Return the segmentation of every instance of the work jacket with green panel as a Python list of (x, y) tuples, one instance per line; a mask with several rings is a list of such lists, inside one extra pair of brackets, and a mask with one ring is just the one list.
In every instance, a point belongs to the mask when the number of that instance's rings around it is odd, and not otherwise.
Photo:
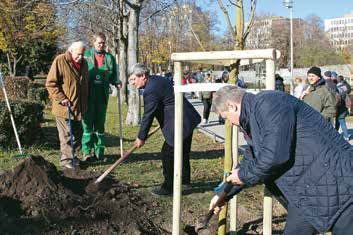
[[(104, 52), (104, 61), (103, 66), (99, 68), (103, 70), (103, 82), (106, 98), (107, 101), (109, 97), (109, 84), (116, 85), (118, 82), (117, 69), (117, 65), (115, 59), (113, 55), (105, 51)], [(95, 51), (93, 47), (92, 49), (88, 50), (86, 50), (85, 55), (85, 59), (86, 59), (88, 63), (89, 79), (89, 94), (93, 94), (94, 90), (94, 82), (97, 72), (96, 68), (95, 67), (95, 60), (94, 55)]]

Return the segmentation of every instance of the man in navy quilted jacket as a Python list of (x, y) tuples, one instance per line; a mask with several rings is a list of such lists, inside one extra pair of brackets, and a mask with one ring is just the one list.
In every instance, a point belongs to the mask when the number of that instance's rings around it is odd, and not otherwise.
[[(162, 156), (162, 161), (164, 181), (161, 187), (152, 191), (153, 194), (160, 196), (167, 196), (172, 194), (173, 186), (174, 152), (174, 109), (174, 90), (172, 81), (164, 77), (149, 75), (149, 71), (144, 64), (137, 63), (129, 69), (129, 82), (139, 89), (144, 88), (143, 96), (144, 102), (144, 111), (138, 135), (135, 142), (136, 147), (140, 147), (144, 145), (146, 139), (154, 118), (158, 121), (165, 139), (161, 152)], [(183, 97), (183, 126), (179, 128), (183, 128), (183, 158), (182, 181), (185, 191), (190, 191), (190, 154), (193, 131), (201, 121), (201, 117), (192, 105)]]
[[(243, 159), (238, 166), (226, 180), (237, 185), (241, 185), (245, 188), (256, 184), (263, 183), (275, 194), (284, 198), (288, 212), (284, 234), (305, 235), (320, 233), (330, 230), (336, 235), (353, 234), (353, 148), (325, 119), (321, 114), (300, 100), (283, 92), (273, 91), (265, 91), (254, 95), (234, 86), (226, 86), (216, 92), (213, 101), (214, 108), (222, 117), (227, 119), (242, 130), (249, 146), (248, 150)], [(228, 200), (239, 191), (239, 187), (235, 187), (227, 196)], [(211, 201), (211, 206), (215, 204), (218, 197), (217, 194)], [(219, 213), (219, 207), (216, 207), (215, 213)]]

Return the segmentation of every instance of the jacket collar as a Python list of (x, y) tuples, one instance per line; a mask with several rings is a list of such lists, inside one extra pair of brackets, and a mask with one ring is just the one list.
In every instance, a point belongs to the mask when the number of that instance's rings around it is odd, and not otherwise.
[(70, 67), (71, 71), (72, 69), (73, 71), (77, 77), (78, 79), (80, 76), (78, 72), (75, 68), (75, 66), (70, 52), (68, 51), (66, 51), (65, 54), (65, 59), (68, 63)]
[(105, 54), (105, 50), (100, 51), (96, 50), (93, 46), (92, 50), (94, 53), (101, 54)]
[(251, 106), (255, 97), (255, 95), (250, 93), (245, 93), (242, 100), (241, 107), (240, 121), (240, 125), (248, 134), (250, 130), (250, 123), (249, 125), (250, 119), (250, 114), (252, 111)]
[(325, 85), (325, 79), (321, 77), (316, 83), (310, 86), (310, 91), (312, 91), (316, 90), (316, 88), (320, 86)]

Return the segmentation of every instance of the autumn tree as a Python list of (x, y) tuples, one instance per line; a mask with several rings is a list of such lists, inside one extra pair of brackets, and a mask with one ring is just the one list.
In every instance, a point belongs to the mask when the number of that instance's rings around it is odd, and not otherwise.
[[(175, 1), (172, 5), (167, 8), (162, 8), (162, 11), (150, 18), (148, 16), (157, 8), (148, 2), (141, 13), (143, 18), (148, 20), (142, 20), (141, 22), (139, 38), (140, 60), (147, 64), (150, 69), (155, 73), (159, 73), (163, 70), (171, 69), (170, 55), (174, 52), (199, 51), (209, 51), (215, 49), (215, 41), (214, 30), (216, 26), (216, 14), (199, 6), (193, 1)], [(204, 4), (208, 1), (203, 1)]]
[(4, 0), (0, 2), (0, 53), (3, 53), (6, 57), (7, 68), (11, 76), (15, 76), (17, 72), (17, 66), (19, 63), (26, 64), (32, 64), (35, 72), (43, 70), (46, 71), (52, 59), (56, 52), (56, 38), (63, 32), (63, 28), (58, 27), (55, 22), (55, 7), (47, 0), (38, 1)]

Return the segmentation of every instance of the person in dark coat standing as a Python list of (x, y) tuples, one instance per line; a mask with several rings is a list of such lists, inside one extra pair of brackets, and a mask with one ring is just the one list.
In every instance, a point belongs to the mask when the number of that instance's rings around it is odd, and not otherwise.
[(323, 77), (325, 80), (325, 84), (329, 90), (332, 94), (336, 95), (337, 91), (336, 85), (333, 81), (331, 77), (332, 77), (332, 72), (330, 71), (326, 71), (323, 76)]
[[(129, 68), (129, 82), (137, 88), (144, 88), (143, 99), (144, 97), (144, 111), (138, 135), (135, 142), (136, 147), (140, 147), (144, 145), (146, 139), (154, 118), (158, 120), (160, 126), (165, 140), (161, 151), (162, 155), (162, 160), (164, 181), (161, 187), (151, 191), (156, 195), (171, 195), (173, 188), (174, 154), (174, 125), (175, 113), (174, 93), (172, 81), (160, 76), (150, 76), (149, 71), (144, 64), (138, 63)], [(201, 121), (201, 117), (191, 104), (183, 97), (183, 151), (182, 183), (184, 187), (189, 189), (190, 185), (190, 154), (193, 131)]]
[(275, 74), (275, 90), (279, 90), (280, 91), (285, 92), (285, 89), (284, 80), (279, 74)]
[(337, 88), (339, 96), (339, 101), (337, 104), (337, 112), (335, 122), (335, 129), (338, 131), (341, 125), (341, 127), (343, 136), (348, 142), (350, 138), (349, 139), (348, 131), (345, 118), (349, 115), (349, 112), (346, 106), (346, 97), (349, 96), (350, 91), (351, 93), (351, 88), (349, 84), (345, 81), (343, 76), (341, 74), (337, 79), (338, 85), (337, 83)]
[[(263, 182), (268, 189), (277, 195), (284, 197), (288, 212), (284, 235), (310, 235), (318, 232), (322, 233), (331, 229), (334, 235), (353, 234), (353, 148), (325, 119), (320, 113), (302, 101), (286, 93), (275, 91), (264, 91), (254, 95), (234, 86), (226, 86), (217, 91), (214, 96), (213, 103), (214, 110), (241, 129), (249, 146), (248, 150), (236, 168), (226, 180), (237, 185), (226, 198), (232, 197), (238, 190), (239, 186), (244, 187), (249, 187)], [(217, 195), (210, 201), (213, 206), (218, 197)], [(215, 213), (219, 212), (220, 207), (216, 207)]]
[[(214, 92), (208, 91), (204, 91), (200, 93), (201, 99), (202, 102), (204, 107), (203, 112), (203, 117), (202, 124), (207, 124), (211, 109), (212, 103), (212, 93)], [(212, 83), (213, 81), (213, 79), (210, 71), (208, 72), (207, 72), (205, 77), (203, 81), (203, 83)]]

